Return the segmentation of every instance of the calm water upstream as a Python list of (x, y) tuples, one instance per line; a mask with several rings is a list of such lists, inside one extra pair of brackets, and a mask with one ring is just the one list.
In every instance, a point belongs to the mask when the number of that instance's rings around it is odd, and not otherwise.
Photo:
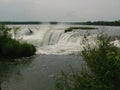
[[(99, 26), (93, 26), (91, 27), (96, 27), (99, 29), (93, 30), (74, 30), (70, 32), (64, 32), (65, 29), (71, 26), (79, 26), (77, 25), (66, 25), (62, 24), (54, 25), (48, 25), (45, 24), (41, 25), (21, 25), (19, 30), (16, 33), (13, 29), (12, 33), (12, 37), (20, 41), (21, 42), (27, 42), (32, 44), (35, 45), (37, 50), (36, 55), (31, 57), (27, 58), (16, 59), (15, 61), (9, 62), (9, 60), (4, 60), (4, 62), (0, 61), (0, 86), (2, 90), (54, 90), (53, 75), (63, 70), (69, 71), (70, 69), (69, 65), (72, 65), (73, 69), (76, 70), (80, 70), (81, 68), (81, 64), (83, 63), (82, 59), (79, 54), (83, 49), (84, 45), (82, 42), (84, 36), (87, 35), (88, 41), (91, 46), (94, 46), (95, 44), (97, 34), (103, 32), (103, 31), (114, 38), (113, 40), (116, 46), (120, 47), (120, 27)], [(86, 24), (82, 27), (87, 26)], [(11, 27), (15, 26), (14, 24), (13, 26), (9, 26)], [(81, 26), (83, 25), (78, 25)]]

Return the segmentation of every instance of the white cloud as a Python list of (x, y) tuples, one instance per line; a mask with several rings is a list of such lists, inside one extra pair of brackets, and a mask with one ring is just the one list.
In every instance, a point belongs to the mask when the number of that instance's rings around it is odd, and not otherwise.
[(119, 10), (120, 6), (120, 0), (0, 0), (0, 20), (8, 20), (6, 21), (13, 20), (34, 20), (43, 21), (50, 20), (55, 21), (53, 20), (60, 21), (78, 21), (83, 20), (81, 21), (94, 20), (107, 20), (118, 19), (120, 18), (120, 14)]

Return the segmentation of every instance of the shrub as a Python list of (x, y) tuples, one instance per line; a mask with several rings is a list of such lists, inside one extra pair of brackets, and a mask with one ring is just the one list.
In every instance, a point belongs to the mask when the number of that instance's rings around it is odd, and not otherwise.
[(116, 47), (112, 44), (110, 42), (109, 36), (108, 38), (107, 35), (101, 35), (99, 36), (98, 37), (98, 46), (93, 48), (90, 48), (89, 46), (83, 50), (81, 54), (85, 63), (87, 67), (87, 69), (84, 68), (82, 71), (78, 72), (72, 72), (68, 74), (67, 72), (63, 72), (59, 75), (55, 76), (55, 90), (103, 90), (119, 90), (120, 88), (120, 84), (119, 86), (120, 80), (120, 49)]
[(36, 50), (34, 46), (32, 45), (26, 44), (28, 43), (24, 43), (21, 45), (22, 51), (21, 52), (22, 56), (29, 56), (33, 55)]
[(8, 27), (4, 25), (0, 25), (0, 57), (5, 58), (14, 58), (23, 57), (27, 57), (35, 54), (36, 50), (34, 46), (30, 44), (25, 43), (21, 43), (18, 41), (14, 39), (12, 39), (10, 33), (9, 35), (10, 28), (8, 28)]

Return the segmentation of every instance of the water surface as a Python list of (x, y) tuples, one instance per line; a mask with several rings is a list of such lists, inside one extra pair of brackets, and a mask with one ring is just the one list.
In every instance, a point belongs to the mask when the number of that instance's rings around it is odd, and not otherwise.
[(76, 70), (82, 69), (81, 68), (82, 61), (81, 57), (77, 56), (62, 55), (38, 55), (28, 58), (24, 58), (25, 61), (19, 61), (18, 63), (14, 62), (6, 62), (1, 64), (1, 70), (2, 72), (0, 73), (2, 80), (0, 78), (1, 82), (1, 86), (2, 90), (53, 90), (54, 85), (53, 82), (53, 78), (54, 74), (56, 74), (62, 70), (64, 70), (69, 71), (70, 69), (69, 65), (73, 65), (71, 66)]

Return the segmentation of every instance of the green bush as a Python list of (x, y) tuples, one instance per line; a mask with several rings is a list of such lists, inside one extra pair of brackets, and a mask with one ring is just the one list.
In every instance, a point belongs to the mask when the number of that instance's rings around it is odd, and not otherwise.
[(30, 44), (25, 43), (21, 43), (18, 41), (14, 39), (12, 39), (10, 33), (9, 35), (10, 28), (8, 28), (8, 27), (4, 25), (0, 25), (0, 57), (5, 58), (14, 58), (23, 57), (27, 57), (35, 54), (36, 50), (34, 46)]
[(34, 46), (32, 45), (26, 44), (28, 43), (24, 43), (21, 45), (22, 51), (21, 52), (23, 56), (29, 56), (33, 55), (36, 50)]
[(74, 72), (72, 71), (71, 73), (63, 72), (60, 74), (55, 76), (55, 90), (120, 90), (120, 84), (119, 86), (120, 80), (120, 49), (116, 47), (112, 44), (110, 42), (110, 38), (105, 35), (101, 35), (99, 36), (98, 37), (98, 46), (97, 46), (94, 48), (90, 48), (89, 46), (82, 51), (82, 55), (83, 59), (84, 60), (87, 67), (87, 70), (85, 67), (82, 71), (78, 72)]

